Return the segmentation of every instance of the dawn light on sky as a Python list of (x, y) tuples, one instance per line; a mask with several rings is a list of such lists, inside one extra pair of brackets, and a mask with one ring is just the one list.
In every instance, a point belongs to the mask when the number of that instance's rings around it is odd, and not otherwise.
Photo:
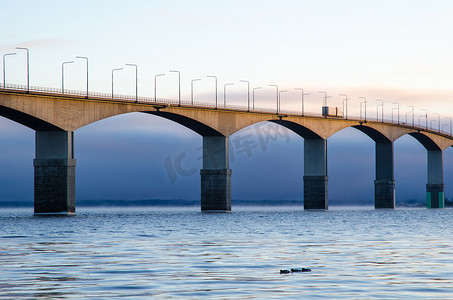
[[(111, 93), (111, 69), (125, 68), (115, 74), (115, 93), (135, 95), (135, 69), (125, 64), (136, 64), (138, 68), (138, 96), (154, 97), (154, 75), (166, 74), (158, 78), (157, 97), (178, 99), (177, 74), (168, 70), (180, 70), (182, 99), (190, 99), (192, 79), (202, 79), (194, 83), (194, 99), (201, 102), (214, 102), (214, 80), (207, 75), (218, 76), (220, 100), (223, 96), (224, 83), (235, 83), (228, 88), (228, 104), (246, 105), (247, 85), (239, 80), (250, 80), (250, 88), (263, 87), (256, 91), (256, 107), (275, 108), (275, 90), (268, 84), (275, 84), (287, 92), (281, 98), (283, 110), (300, 110), (300, 88), (311, 94), (305, 97), (307, 112), (320, 115), (323, 96), (317, 91), (324, 91), (330, 96), (328, 105), (343, 106), (341, 94), (348, 94), (350, 115), (359, 117), (360, 97), (368, 98), (368, 114), (374, 118), (378, 99), (383, 99), (386, 119), (391, 119), (395, 101), (400, 104), (402, 121), (414, 105), (415, 123), (427, 110), (429, 123), (440, 115), (444, 130), (453, 109), (453, 0), (422, 1), (418, 0), (368, 0), (190, 1), (43, 1), (1, 0), (0, 5), (0, 54), (18, 52), (6, 58), (5, 82), (26, 85), (26, 52), (15, 47), (27, 47), (30, 51), (30, 85), (61, 88), (61, 62), (75, 61), (65, 67), (65, 88), (84, 91), (86, 84), (86, 62), (76, 56), (89, 57), (89, 91)], [(140, 114), (113, 118), (76, 130), (77, 198), (127, 198), (139, 199), (167, 197), (196, 199), (199, 195), (199, 174), (179, 178), (173, 183), (164, 162), (167, 157), (173, 159), (182, 152), (188, 153), (186, 170), (200, 169), (197, 151), (202, 138), (185, 128), (166, 120)], [(264, 151), (258, 147), (252, 156), (238, 155), (232, 165), (234, 177), (233, 198), (302, 198), (303, 141), (290, 132), (290, 140), (278, 139)], [(329, 139), (330, 194), (334, 198), (367, 198), (373, 191), (374, 143), (362, 133), (348, 129)], [(33, 132), (5, 119), (0, 119), (1, 169), (11, 167), (16, 182), (22, 182), (32, 190), (19, 195), (3, 173), (0, 177), (5, 197), (30, 198), (32, 191)], [(395, 173), (397, 181), (397, 194), (404, 198), (423, 198), (426, 181), (426, 151), (413, 138), (405, 137), (395, 144)], [(287, 168), (287, 177), (249, 181), (250, 185), (241, 184), (238, 178), (247, 178), (247, 169), (256, 168), (258, 174), (264, 174), (263, 161), (276, 160)], [(359, 180), (366, 177), (368, 182), (345, 191), (342, 174), (345, 168)], [(447, 198), (451, 194), (447, 182), (453, 178), (452, 150), (447, 150), (444, 157)], [(411, 189), (409, 182), (399, 189), (408, 165), (412, 165), (412, 182), (416, 175), (420, 188)], [(253, 194), (253, 186), (266, 185), (270, 189), (262, 194)], [(339, 160), (358, 159), (357, 165), (342, 166)], [(347, 139), (354, 141), (355, 149), (348, 148)], [(279, 168), (266, 162), (267, 168)], [(283, 195), (273, 184), (280, 185)], [(404, 164), (407, 157), (414, 158)]]
[[(232, 94), (245, 94), (245, 85), (238, 80), (250, 80), (252, 86), (266, 86), (270, 83), (292, 91), (285, 96), (286, 102), (297, 102), (298, 92), (292, 89), (299, 86), (313, 93), (306, 102), (319, 104), (323, 97), (316, 92), (321, 89), (332, 96), (333, 104), (341, 105), (340, 93), (349, 94), (352, 110), (357, 97), (379, 98), (389, 102), (395, 101), (438, 112), (452, 108), (450, 98), (453, 73), (453, 43), (451, 39), (453, 27), (453, 3), (447, 0), (423, 1), (412, 0), (384, 1), (259, 1), (2, 1), (2, 23), (0, 49), (2, 53), (15, 52), (17, 46), (29, 47), (31, 52), (31, 85), (59, 87), (61, 82), (61, 63), (79, 56), (87, 56), (90, 60), (90, 82), (92, 91), (110, 92), (110, 73), (113, 68), (124, 67), (128, 62), (139, 66), (139, 87), (140, 95), (153, 97), (154, 74), (167, 73), (166, 78), (159, 78), (159, 97), (176, 98), (177, 76), (167, 71), (173, 69), (181, 71), (183, 97), (190, 97), (190, 79), (202, 78), (195, 88), (197, 98), (206, 101), (213, 100), (213, 82), (205, 75), (217, 75), (220, 84), (234, 82), (230, 90)], [(25, 84), (25, 54), (20, 51), (16, 57), (8, 57), (7, 79), (9, 83)], [(83, 90), (85, 85), (84, 60), (76, 60), (76, 64), (66, 67), (66, 88)], [(134, 94), (134, 68), (126, 68), (117, 74), (117, 93)], [(257, 100), (266, 103), (273, 95), (273, 89), (269, 87), (257, 94)]]

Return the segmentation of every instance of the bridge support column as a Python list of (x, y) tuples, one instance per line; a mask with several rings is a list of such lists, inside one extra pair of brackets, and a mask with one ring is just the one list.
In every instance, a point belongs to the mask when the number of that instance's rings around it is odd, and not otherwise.
[(328, 187), (327, 164), (327, 140), (321, 139), (306, 139), (304, 142), (304, 174), (303, 178), (304, 184), (304, 209), (317, 209), (328, 210)]
[(37, 131), (35, 143), (34, 176), (34, 210), (35, 214), (44, 213), (65, 213), (70, 214), (75, 213), (75, 171), (76, 161), (73, 154), (73, 132), (59, 131)]
[(433, 150), (428, 152), (428, 160), (427, 158), (428, 166), (427, 165), (428, 173), (428, 182), (426, 186), (427, 194), (427, 208), (444, 208), (445, 206), (444, 190), (443, 177), (443, 152), (440, 150)]
[(374, 181), (375, 185), (375, 209), (386, 208), (395, 208), (395, 191), (394, 170), (393, 142), (386, 142), (380, 143), (376, 142), (375, 154), (376, 156), (375, 160), (376, 166), (376, 180)]
[(203, 136), (203, 168), (200, 172), (201, 176), (201, 211), (213, 211), (226, 212), (231, 211), (231, 175), (232, 171), (229, 167), (229, 138), (224, 136)]

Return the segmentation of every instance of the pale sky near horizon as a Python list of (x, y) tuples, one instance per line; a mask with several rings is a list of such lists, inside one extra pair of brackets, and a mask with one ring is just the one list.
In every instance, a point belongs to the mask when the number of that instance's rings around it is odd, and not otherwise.
[[(217, 75), (219, 80), (219, 99), (223, 98), (223, 84), (233, 82), (229, 90), (228, 104), (246, 105), (246, 85), (238, 80), (249, 80), (251, 87), (263, 86), (256, 94), (257, 107), (274, 108), (275, 90), (267, 85), (274, 84), (289, 92), (282, 95), (282, 109), (299, 109), (299, 92), (293, 88), (303, 88), (312, 95), (306, 96), (306, 110), (320, 114), (322, 95), (317, 91), (326, 91), (331, 97), (328, 102), (334, 106), (342, 106), (340, 94), (348, 94), (350, 115), (359, 116), (360, 97), (368, 97), (368, 116), (376, 116), (377, 99), (384, 99), (386, 118), (390, 120), (394, 102), (400, 103), (402, 121), (412, 104), (415, 108), (415, 122), (423, 113), (422, 108), (428, 110), (430, 123), (438, 117), (432, 113), (441, 113), (444, 130), (453, 109), (452, 93), (453, 71), (453, 1), (386, 0), (374, 1), (344, 0), (211, 1), (42, 1), (0, 0), (0, 54), (18, 52), (6, 59), (6, 82), (13, 84), (25, 84), (25, 52), (14, 47), (28, 47), (30, 51), (30, 85), (59, 88), (61, 84), (61, 62), (76, 60), (65, 68), (65, 88), (85, 90), (85, 62), (74, 57), (85, 56), (89, 57), (90, 91), (111, 93), (111, 69), (121, 67), (125, 69), (115, 74), (115, 93), (134, 95), (134, 69), (124, 64), (137, 64), (139, 72), (139, 95), (153, 97), (155, 74), (167, 73), (158, 79), (158, 97), (177, 99), (177, 76), (168, 70), (181, 70), (182, 95), (185, 100), (190, 98), (190, 80), (197, 78), (203, 79), (195, 83), (194, 94), (197, 101), (213, 102), (214, 96), (214, 82), (206, 75)], [(122, 116), (122, 124), (109, 121), (77, 130), (78, 174), (90, 174), (93, 170), (85, 166), (81, 157), (89, 156), (85, 150), (96, 132), (107, 133), (105, 144), (123, 138), (133, 144), (117, 146), (128, 155), (134, 151), (133, 142), (146, 133), (158, 141), (171, 139), (161, 131), (178, 140), (179, 146), (172, 142), (159, 151), (171, 153), (172, 158), (188, 149), (183, 145), (189, 144), (195, 160), (199, 137), (176, 125), (156, 118), (149, 121), (152, 126), (142, 126), (147, 119)], [(166, 156), (163, 152), (155, 163), (163, 171), (157, 175), (146, 175), (146, 169), (141, 176), (160, 177), (159, 187), (176, 190), (175, 197), (183, 197), (187, 188), (192, 198), (197, 196), (199, 186), (193, 182), (170, 184), (162, 166)], [(329, 143), (349, 136), (359, 143), (366, 141), (371, 169), (374, 164), (373, 142), (347, 131)], [(341, 172), (334, 166), (340, 162), (334, 157), (330, 163), (332, 191), (341, 191)], [(11, 122), (2, 120), (3, 139), (14, 145), (22, 145), (6, 131), (24, 132)], [(343, 197), (363, 197), (372, 191), (373, 169), (365, 192)], [(141, 192), (138, 185), (135, 198), (154, 198), (149, 190)], [(344, 149), (337, 157), (354, 157), (353, 151)], [(95, 193), (83, 177), (78, 186)], [(426, 170), (417, 171), (421, 184), (426, 181)], [(114, 194), (96, 192), (97, 198), (114, 198)], [(28, 141), (25, 157), (32, 159), (33, 151)], [(247, 186), (241, 186), (243, 193), (237, 197), (248, 198)], [(291, 185), (300, 184), (302, 175), (298, 173)], [(404, 160), (405, 156), (395, 150), (395, 165), (399, 156)], [(32, 172), (32, 165), (28, 160), (23, 167)], [(301, 190), (297, 189), (287, 197), (297, 197)], [(297, 153), (298, 140), (289, 153)], [(409, 160), (400, 170), (415, 164)], [(413, 197), (408, 183), (406, 196)], [(401, 143), (419, 147), (415, 141)], [(425, 160), (425, 151), (417, 148), (421, 156)], [(111, 193), (122, 188), (117, 183)], [(108, 138), (112, 133), (107, 130), (113, 130), (117, 136)], [(91, 196), (83, 191), (77, 195)], [(417, 195), (425, 191), (422, 185)], [(262, 164), (258, 159), (253, 166)], [(446, 178), (450, 174), (446, 165)], [(282, 153), (275, 149), (275, 156)], [(276, 191), (271, 197), (279, 197)]]
[[(65, 85), (68, 89), (84, 90), (85, 86), (85, 63), (74, 56), (87, 56), (90, 61), (90, 85), (92, 90), (109, 93), (111, 89), (111, 69), (125, 66), (124, 71), (116, 73), (116, 92), (134, 95), (134, 70), (124, 64), (133, 63), (139, 66), (139, 95), (153, 97), (154, 74), (167, 73), (166, 77), (158, 78), (159, 97), (176, 98), (176, 74), (167, 72), (171, 69), (181, 70), (183, 99), (190, 98), (190, 80), (196, 78), (204, 79), (195, 83), (195, 98), (211, 102), (214, 92), (213, 81), (205, 75), (218, 75), (220, 95), (224, 83), (232, 82), (236, 84), (228, 88), (233, 103), (243, 104), (247, 87), (238, 80), (249, 80), (252, 87), (263, 86), (263, 90), (257, 91), (257, 101), (261, 105), (273, 105), (273, 88), (267, 84), (276, 84), (288, 93), (282, 95), (283, 107), (291, 108), (298, 103), (298, 92), (293, 89), (299, 86), (312, 93), (307, 98), (307, 108), (317, 112), (323, 96), (318, 91), (326, 91), (331, 97), (332, 105), (341, 106), (340, 93), (349, 94), (351, 114), (358, 109), (360, 96), (368, 97), (370, 114), (377, 104), (376, 99), (383, 99), (391, 108), (393, 100), (400, 102), (403, 115), (407, 105), (414, 105), (417, 113), (422, 114), (421, 108), (444, 114), (446, 109), (453, 109), (451, 102), (453, 71), (453, 31), (453, 2), (446, 0), (423, 1), (413, 0), (382, 1), (334, 0), (230, 1), (3, 1), (0, 13), (3, 25), (1, 29), (0, 53), (12, 52), (16, 46), (29, 47), (31, 52), (31, 85), (61, 87), (61, 62), (75, 59), (75, 64), (66, 66)], [(20, 50), (16, 56), (7, 58), (7, 78), (9, 83), (25, 84), (25, 52)]]

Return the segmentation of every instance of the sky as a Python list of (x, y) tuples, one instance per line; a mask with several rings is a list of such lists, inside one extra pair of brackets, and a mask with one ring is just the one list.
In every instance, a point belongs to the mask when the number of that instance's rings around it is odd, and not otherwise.
[[(157, 98), (178, 99), (177, 75), (168, 70), (180, 70), (182, 98), (190, 100), (192, 79), (202, 79), (194, 83), (194, 101), (212, 103), (215, 98), (213, 75), (219, 78), (219, 99), (223, 99), (223, 86), (228, 82), (227, 104), (246, 106), (248, 86), (239, 80), (249, 80), (251, 89), (257, 87), (255, 103), (257, 107), (271, 109), (275, 108), (275, 89), (267, 85), (276, 83), (282, 91), (282, 110), (300, 111), (300, 87), (308, 94), (305, 98), (306, 113), (320, 115), (323, 95), (319, 91), (327, 92), (329, 106), (343, 106), (341, 94), (348, 94), (348, 112), (351, 117), (359, 117), (361, 97), (366, 97), (368, 117), (375, 118), (379, 98), (383, 100), (385, 119), (397, 118), (395, 108), (399, 104), (401, 120), (411, 119), (413, 105), (415, 123), (423, 122), (424, 109), (428, 110), (428, 125), (437, 129), (437, 112), (441, 118), (441, 129), (448, 132), (453, 104), (451, 100), (453, 75), (453, 2), (448, 0), (420, 1), (416, 0), (378, 1), (331, 0), (227, 1), (44, 1), (0, 0), (0, 54), (18, 52), (5, 58), (5, 82), (26, 85), (26, 53), (14, 47), (27, 47), (30, 51), (30, 85), (59, 88), (61, 84), (61, 63), (67, 61), (75, 61), (65, 66), (65, 89), (84, 90), (86, 86), (86, 61), (75, 56), (89, 57), (89, 91), (111, 93), (111, 73), (113, 68), (124, 68), (115, 73), (115, 94), (135, 95), (135, 69), (125, 64), (138, 64), (138, 95), (154, 97), (154, 75), (167, 74), (157, 78)], [(77, 160), (76, 199), (200, 199), (200, 136), (179, 125), (158, 117), (135, 113), (106, 119), (79, 129), (75, 133), (75, 155)], [(302, 199), (303, 139), (277, 125), (265, 123), (249, 127), (231, 137), (232, 199)], [(329, 200), (334, 204), (343, 200), (371, 204), (373, 200), (374, 160), (374, 142), (362, 133), (350, 127), (328, 138)], [(0, 119), (0, 201), (31, 200), (33, 196), (34, 131), (6, 119)], [(424, 199), (426, 180), (426, 150), (410, 136), (404, 136), (395, 142), (395, 172), (397, 200)], [(453, 196), (452, 149), (444, 151), (444, 171), (447, 197)], [(264, 126), (275, 135), (264, 145), (258, 139), (254, 126)], [(242, 136), (252, 141), (255, 148), (243, 150), (233, 142)]]

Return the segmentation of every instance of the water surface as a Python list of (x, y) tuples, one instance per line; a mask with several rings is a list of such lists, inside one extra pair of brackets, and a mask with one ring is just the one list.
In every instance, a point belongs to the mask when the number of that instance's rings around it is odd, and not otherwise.
[[(332, 208), (328, 211), (305, 211), (301, 208), (235, 208), (232, 213), (202, 213), (196, 208), (159, 208), (80, 208), (75, 216), (46, 217), (34, 216), (30, 210), (0, 210), (0, 299), (79, 298), (107, 299), (117, 298), (190, 299), (210, 298), (219, 299), (308, 298), (327, 299), (376, 298), (409, 299), (442, 299), (453, 298), (453, 272), (452, 209), (415, 209), (375, 210), (371, 208)], [(310, 273), (280, 274), (279, 269), (310, 268)]]

